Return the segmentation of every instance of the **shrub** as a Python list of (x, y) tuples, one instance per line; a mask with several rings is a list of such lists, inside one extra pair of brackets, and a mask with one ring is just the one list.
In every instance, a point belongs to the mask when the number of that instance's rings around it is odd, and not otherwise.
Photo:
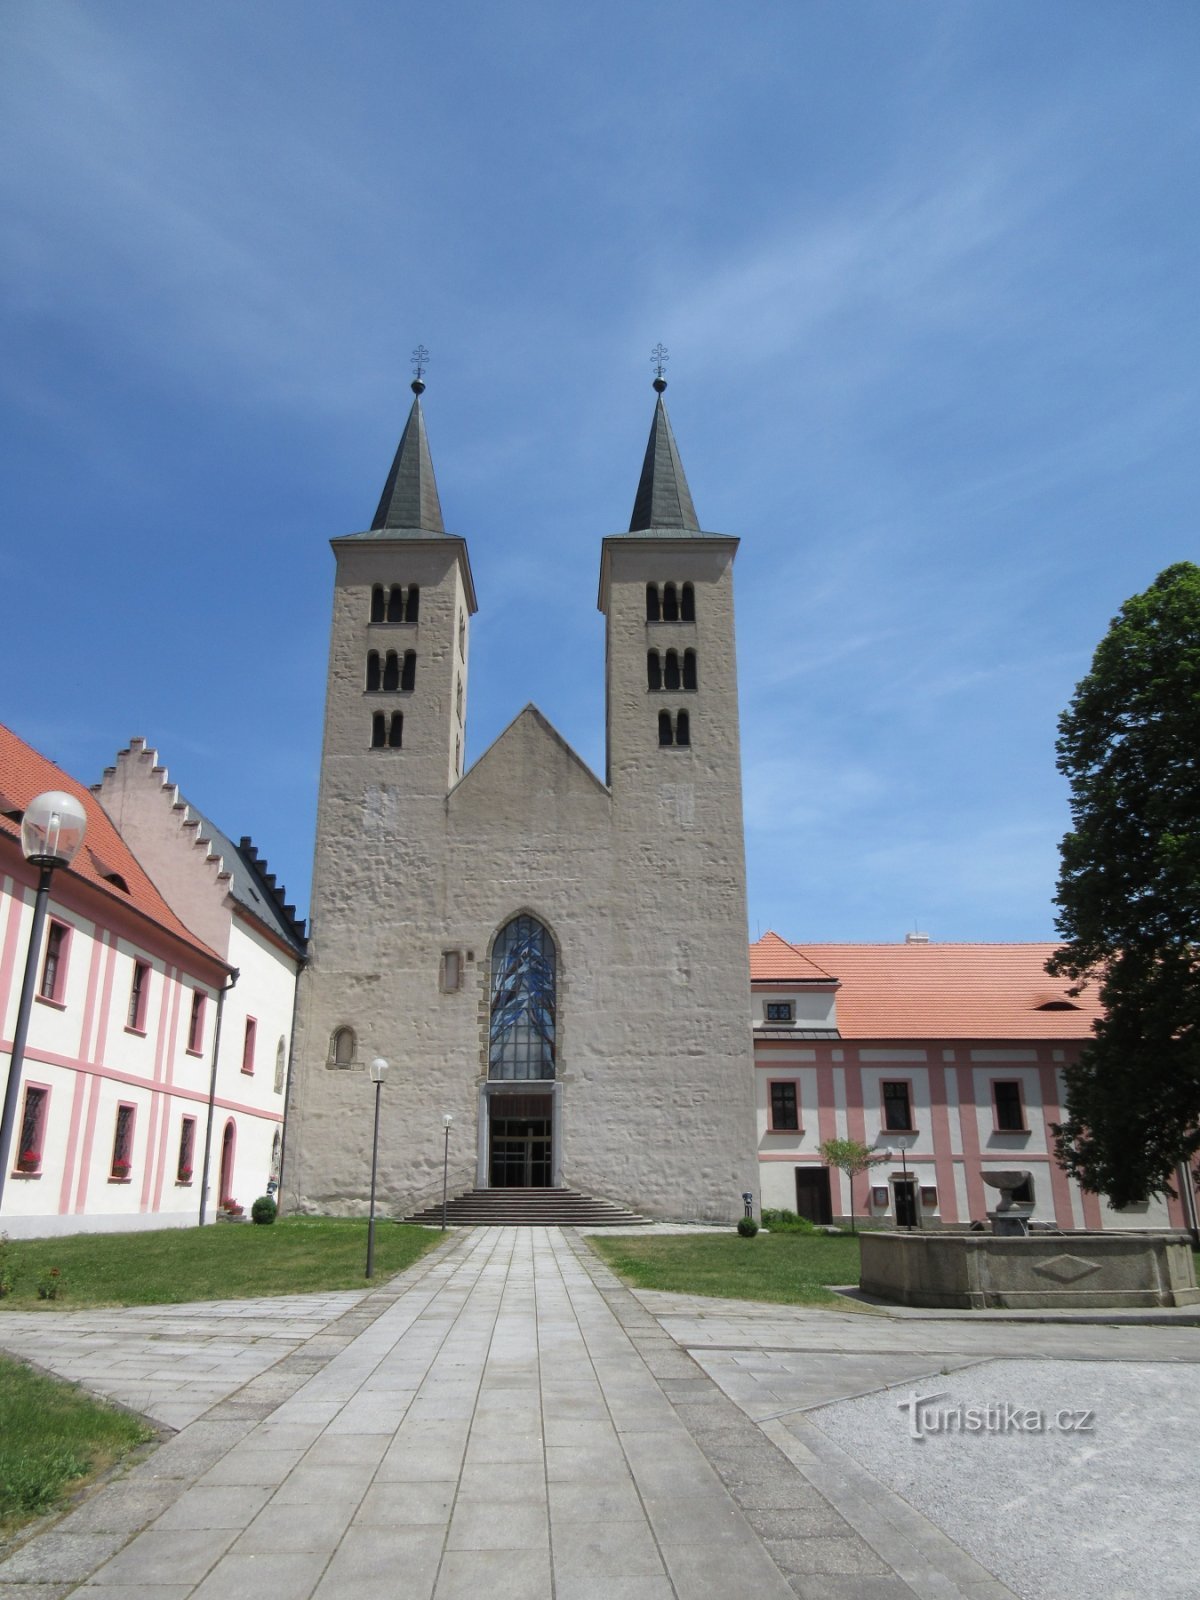
[(811, 1220), (786, 1209), (764, 1209), (762, 1213), (762, 1223), (769, 1231), (778, 1233), (787, 1232), (810, 1234), (817, 1231), (816, 1225)]
[(251, 1212), (251, 1219), (254, 1224), (263, 1225), (269, 1225), (275, 1222), (278, 1209), (275, 1200), (267, 1195), (258, 1198), (252, 1203)]
[(750, 1238), (756, 1236), (759, 1230), (759, 1223), (752, 1217), (742, 1217), (737, 1224), (737, 1230), (740, 1236)]
[(66, 1283), (65, 1276), (59, 1267), (52, 1267), (43, 1270), (37, 1284), (37, 1295), (40, 1300), (55, 1300), (66, 1293)]

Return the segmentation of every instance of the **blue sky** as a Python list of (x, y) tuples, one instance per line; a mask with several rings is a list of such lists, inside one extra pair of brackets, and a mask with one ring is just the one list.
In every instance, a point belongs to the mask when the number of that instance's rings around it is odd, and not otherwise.
[(670, 346), (668, 405), (703, 527), (741, 536), (737, 582), (751, 934), (772, 926), (793, 939), (894, 939), (918, 923), (936, 939), (1046, 939), (1067, 794), (1052, 761), (1055, 721), (1119, 604), (1173, 560), (1196, 559), (1200, 11), (1191, 0), (792, 0), (776, 4), (347, 3), (9, 0), (0, 13), (3, 516), (8, 546), (1, 718), (78, 777), (93, 781), (133, 733), (154, 743), (183, 791), (232, 835), (248, 832), (307, 906), (332, 576), (328, 538), (368, 525), (408, 407), (409, 350), (421, 340), (433, 351), (425, 409), (447, 527), (469, 538), (481, 609), (473, 630), (469, 760), (531, 699), (596, 770), (603, 771), (602, 622), (594, 607), (600, 538), (626, 528), (652, 411), (650, 347)]

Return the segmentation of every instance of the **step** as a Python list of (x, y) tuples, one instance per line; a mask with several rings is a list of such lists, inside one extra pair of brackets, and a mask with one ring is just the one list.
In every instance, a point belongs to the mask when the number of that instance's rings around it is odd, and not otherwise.
[[(607, 1226), (639, 1224), (647, 1220), (620, 1204), (567, 1189), (506, 1189), (475, 1190), (459, 1193), (448, 1200), (445, 1210), (446, 1220), (457, 1225), (528, 1226), (564, 1225)], [(444, 1208), (438, 1201), (407, 1217), (406, 1221), (426, 1225), (441, 1223)]]

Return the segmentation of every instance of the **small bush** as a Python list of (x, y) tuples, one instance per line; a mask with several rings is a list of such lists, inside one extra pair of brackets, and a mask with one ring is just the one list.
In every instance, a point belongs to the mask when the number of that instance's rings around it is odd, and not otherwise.
[(737, 1230), (740, 1236), (750, 1238), (756, 1236), (759, 1230), (759, 1223), (752, 1217), (742, 1217), (737, 1224)]
[(37, 1295), (40, 1300), (56, 1300), (66, 1293), (66, 1278), (59, 1267), (51, 1267), (42, 1271), (37, 1284)]
[(254, 1201), (251, 1208), (251, 1219), (254, 1224), (263, 1225), (270, 1225), (276, 1221), (278, 1210), (276, 1202), (270, 1196), (262, 1196)]
[(762, 1213), (762, 1225), (774, 1233), (792, 1233), (811, 1234), (817, 1232), (817, 1226), (811, 1220), (786, 1209), (764, 1209)]

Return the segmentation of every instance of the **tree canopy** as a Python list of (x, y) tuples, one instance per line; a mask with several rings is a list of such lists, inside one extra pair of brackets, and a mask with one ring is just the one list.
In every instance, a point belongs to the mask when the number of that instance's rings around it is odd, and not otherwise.
[(1070, 784), (1073, 829), (1062, 840), (1057, 926), (1064, 943), (1047, 968), (1074, 980), (1076, 989), (1096, 981), (1104, 1013), (1078, 1064), (1067, 1070), (1066, 1120), (1055, 1130), (1060, 1161), (1088, 1190), (1105, 1193), (1118, 1207), (1172, 1190), (1178, 1165), (1196, 1160), (1200, 1137), (1200, 568), (1187, 562), (1171, 566), (1121, 608), (1059, 723), (1056, 763)]

